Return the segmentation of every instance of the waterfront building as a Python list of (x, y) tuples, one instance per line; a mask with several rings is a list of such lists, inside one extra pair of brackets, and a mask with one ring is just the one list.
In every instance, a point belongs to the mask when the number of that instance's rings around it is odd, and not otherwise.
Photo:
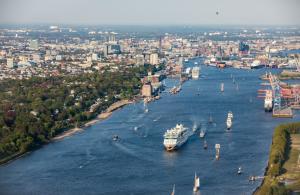
[(152, 93), (152, 87), (150, 83), (146, 83), (148, 84), (144, 84), (142, 88), (142, 96), (147, 97), (151, 97)]

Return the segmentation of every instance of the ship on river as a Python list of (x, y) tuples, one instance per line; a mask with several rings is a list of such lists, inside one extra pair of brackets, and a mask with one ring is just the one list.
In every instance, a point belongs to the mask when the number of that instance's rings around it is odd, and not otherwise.
[(192, 78), (194, 79), (198, 79), (199, 77), (200, 71), (200, 67), (195, 66), (195, 67), (192, 68)]
[(181, 124), (177, 124), (175, 127), (170, 129), (165, 132), (164, 137), (164, 141), (163, 143), (167, 151), (171, 151), (177, 149), (185, 143), (188, 139), (189, 135), (188, 128), (185, 127)]

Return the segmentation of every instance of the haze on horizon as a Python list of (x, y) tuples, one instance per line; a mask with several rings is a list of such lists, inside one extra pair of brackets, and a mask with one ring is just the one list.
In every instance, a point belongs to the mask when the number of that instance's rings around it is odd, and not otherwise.
[[(88, 24), (99, 25), (103, 24), (114, 25), (212, 25), (217, 24), (230, 25), (300, 25), (300, 11), (299, 13), (300, 4), (300, 0), (249, 0), (245, 1), (241, 0), (88, 0), (84, 1), (64, 0), (0, 0), (0, 24), (33, 24), (37, 23), (58, 24)], [(219, 15), (215, 14), (219, 11)]]

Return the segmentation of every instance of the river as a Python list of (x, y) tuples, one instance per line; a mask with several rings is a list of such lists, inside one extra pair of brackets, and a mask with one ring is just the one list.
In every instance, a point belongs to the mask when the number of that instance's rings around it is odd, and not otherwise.
[[(263, 176), (267, 161), (274, 127), (279, 123), (299, 120), (297, 113), (293, 119), (273, 119), (270, 113), (265, 113), (263, 109), (263, 101), (257, 98), (257, 94), (261, 81), (258, 77), (266, 71), (262, 69), (256, 70), (239, 70), (230, 68), (222, 70), (211, 67), (201, 66), (201, 76), (199, 80), (190, 80), (184, 83), (182, 91), (175, 95), (167, 93), (168, 89), (162, 95), (160, 100), (148, 104), (149, 112), (145, 114), (143, 103), (130, 104), (115, 112), (110, 118), (85, 129), (84, 131), (60, 141), (51, 143), (21, 158), (0, 167), (0, 194), (7, 194), (148, 194), (170, 194), (174, 183), (176, 187), (176, 194), (192, 194), (193, 182), (195, 171), (200, 177), (200, 190), (197, 194), (205, 195), (236, 194), (250, 194), (260, 184), (260, 180), (250, 184), (248, 180), (249, 175)], [(199, 139), (199, 133), (191, 136), (186, 144), (176, 152), (166, 152), (162, 146), (164, 132), (175, 125), (181, 123), (190, 128), (195, 124), (207, 130), (206, 140), (208, 144), (208, 150), (203, 150), (203, 139)], [(233, 128), (229, 133), (225, 131), (225, 122), (229, 109), (234, 113)], [(220, 159), (216, 162), (214, 145), (217, 143), (221, 144)], [(166, 84), (169, 89), (178, 81), (171, 79), (166, 79)], [(113, 134), (119, 135), (120, 140), (116, 142), (112, 141)], [(237, 170), (240, 165), (243, 169), (243, 175), (237, 175)], [(224, 83), (225, 93), (220, 92), (220, 82)], [(210, 114), (213, 118), (214, 124), (207, 124)], [(236, 85), (232, 81), (231, 74), (236, 79)], [(189, 65), (193, 64), (192, 60)]]

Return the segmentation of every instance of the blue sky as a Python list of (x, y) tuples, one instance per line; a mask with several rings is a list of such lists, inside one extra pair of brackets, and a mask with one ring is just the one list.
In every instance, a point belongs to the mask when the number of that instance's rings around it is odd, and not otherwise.
[[(115, 24), (160, 25), (208, 25), (212, 24), (235, 25), (243, 24), (250, 25), (300, 25), (300, 0), (83, 0), (14, 0), (0, 0), (0, 23), (16, 24), (31, 23), (45, 23), (58, 24), (62, 23), (69, 24)], [(220, 14), (216, 15), (217, 10)]]

